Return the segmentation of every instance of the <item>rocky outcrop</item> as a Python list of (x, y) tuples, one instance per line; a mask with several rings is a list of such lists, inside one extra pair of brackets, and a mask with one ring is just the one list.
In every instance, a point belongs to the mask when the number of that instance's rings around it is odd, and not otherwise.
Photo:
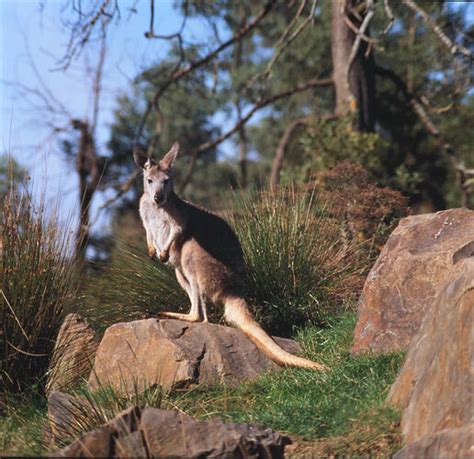
[[(270, 360), (239, 330), (219, 325), (206, 323), (191, 323), (174, 320), (145, 319), (127, 323), (116, 324), (107, 329), (97, 351), (94, 368), (89, 380), (89, 385), (93, 390), (100, 384), (109, 384), (118, 391), (127, 392), (157, 384), (167, 387), (185, 387), (193, 384), (210, 385), (221, 383), (236, 384), (246, 380), (253, 379), (265, 371), (280, 368)], [(288, 351), (295, 353), (299, 351), (298, 344), (290, 340), (276, 338), (277, 342)]]
[(77, 314), (68, 314), (60, 328), (53, 352), (46, 387), (46, 392), (49, 393), (55, 390), (63, 390), (78, 384), (83, 380), (87, 380), (91, 370), (98, 344), (98, 340), (95, 332), (89, 325), (86, 320)]
[(473, 420), (473, 404), (474, 376), (471, 370), (474, 358), (474, 257), (459, 261), (454, 267), (436, 300), (423, 321), (419, 331), (413, 340), (405, 362), (397, 379), (390, 390), (389, 400), (403, 409), (401, 425), (405, 440), (410, 443), (442, 430), (462, 427)]
[(419, 329), (426, 311), (434, 302), (447, 274), (456, 262), (474, 252), (474, 211), (466, 209), (452, 209), (436, 213), (413, 216), (402, 219), (388, 240), (374, 266), (367, 277), (358, 307), (358, 319), (352, 351), (356, 353), (371, 351), (385, 353), (408, 348), (411, 340)]
[(56, 445), (61, 442), (66, 442), (77, 437), (78, 433), (81, 433), (83, 428), (81, 421), (85, 416), (89, 417), (91, 413), (95, 412), (93, 408), (87, 400), (74, 397), (68, 394), (57, 391), (52, 391), (48, 397), (48, 416), (50, 440), (51, 445)]
[(219, 418), (206, 421), (199, 421), (179, 412), (150, 408), (131, 407), (103, 426), (85, 434), (68, 446), (56, 452), (53, 457), (102, 457), (106, 458), (119, 457), (176, 457), (195, 458), (208, 457), (231, 458), (284, 458), (284, 446), (291, 440), (265, 427), (254, 424), (245, 424), (223, 423)]
[(459, 428), (448, 429), (426, 436), (419, 440), (407, 445), (395, 454), (394, 459), (418, 459), (449, 458), (464, 458), (466, 459), (474, 457), (474, 424), (470, 424)]

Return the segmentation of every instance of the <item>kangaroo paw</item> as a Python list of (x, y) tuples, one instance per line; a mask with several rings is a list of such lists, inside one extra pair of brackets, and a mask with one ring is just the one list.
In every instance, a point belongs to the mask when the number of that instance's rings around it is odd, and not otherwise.
[(152, 260), (156, 254), (156, 250), (155, 247), (151, 246), (148, 246), (148, 255)]
[(162, 263), (166, 263), (169, 259), (169, 251), (162, 250), (159, 255), (159, 259)]
[(158, 317), (163, 318), (169, 318), (186, 321), (191, 322), (202, 322), (202, 319), (199, 317), (194, 315), (170, 312), (160, 312), (159, 314), (158, 312)]

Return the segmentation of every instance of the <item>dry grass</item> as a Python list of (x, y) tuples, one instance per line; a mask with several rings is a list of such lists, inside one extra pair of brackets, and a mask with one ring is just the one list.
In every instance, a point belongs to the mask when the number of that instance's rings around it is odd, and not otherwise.
[(56, 336), (64, 316), (65, 306), (73, 302), (77, 287), (77, 276), (70, 246), (72, 234), (68, 227), (58, 224), (58, 211), (46, 212), (44, 199), (37, 205), (26, 192), (22, 194), (10, 193), (2, 204), (2, 225), (1, 236), (2, 254), (0, 267), (1, 277), (1, 320), (0, 351), (1, 369), (0, 378), (3, 388), (15, 391), (20, 391), (34, 384), (38, 384), (45, 374)]

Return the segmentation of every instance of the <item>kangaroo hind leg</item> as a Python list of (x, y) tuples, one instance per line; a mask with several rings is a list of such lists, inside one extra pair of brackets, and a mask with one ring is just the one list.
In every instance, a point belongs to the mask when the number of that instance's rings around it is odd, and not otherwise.
[(160, 312), (159, 317), (170, 318), (191, 322), (196, 322), (207, 321), (207, 316), (205, 308), (202, 304), (202, 298), (197, 284), (189, 282), (183, 274), (178, 270), (176, 270), (177, 279), (181, 286), (186, 290), (191, 302), (191, 308), (189, 313), (187, 314), (171, 312)]

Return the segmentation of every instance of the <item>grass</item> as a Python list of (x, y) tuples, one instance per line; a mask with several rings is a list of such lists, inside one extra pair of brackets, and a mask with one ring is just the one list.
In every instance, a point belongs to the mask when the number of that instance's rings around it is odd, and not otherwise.
[(281, 336), (291, 336), (296, 327), (308, 324), (322, 324), (327, 317), (341, 311), (355, 293), (351, 281), (360, 269), (355, 265), (353, 256), (357, 247), (343, 238), (342, 230), (327, 216), (324, 206), (313, 192), (299, 191), (290, 186), (273, 192), (263, 191), (254, 196), (248, 193), (236, 192), (229, 196), (234, 210), (228, 217), (242, 245), (248, 273), (248, 297), (258, 321), (270, 333)]
[(183, 394), (176, 402), (183, 410), (199, 416), (218, 415), (241, 422), (257, 422), (269, 425), (275, 429), (310, 438), (334, 437), (348, 432), (353, 420), (376, 408), (383, 412), (385, 408), (384, 402), (387, 390), (395, 379), (402, 361), (402, 354), (378, 356), (351, 356), (349, 352), (355, 320), (354, 314), (348, 314), (337, 320), (333, 319), (327, 329), (310, 328), (300, 333), (300, 338), (309, 358), (327, 365), (331, 369), (327, 374), (297, 369), (289, 369), (261, 377), (255, 382), (245, 384), (235, 389), (221, 387), (208, 391), (198, 391)]
[[(218, 415), (228, 421), (261, 423), (280, 431), (285, 432), (296, 438), (296, 452), (311, 451), (320, 455), (337, 454), (357, 454), (390, 455), (400, 446), (399, 413), (385, 402), (388, 389), (395, 379), (404, 356), (400, 354), (380, 356), (351, 356), (349, 352), (355, 320), (353, 313), (328, 320), (328, 327), (324, 329), (308, 328), (300, 332), (298, 338), (304, 347), (306, 355), (329, 366), (331, 370), (325, 374), (299, 369), (287, 369), (269, 374), (235, 388), (220, 386), (209, 389), (198, 388), (185, 391), (179, 390), (166, 394), (159, 391), (124, 399), (106, 387), (96, 394), (85, 391), (75, 393), (87, 399), (96, 407), (93, 412), (88, 412), (88, 428), (112, 417), (128, 405), (139, 404), (179, 410), (203, 419)], [(20, 406), (16, 414), (10, 413), (5, 419), (0, 421), (0, 430), (6, 438), (10, 435), (9, 430), (14, 428), (28, 436), (34, 428), (33, 424), (44, 425), (44, 414), (34, 417), (28, 428), (18, 420), (26, 417), (20, 413), (27, 407)], [(24, 439), (30, 451), (40, 451), (40, 443), (34, 443), (35, 436)], [(15, 433), (15, 441), (20, 441), (20, 436)], [(21, 454), (29, 450), (19, 448)]]
[(146, 253), (144, 240), (137, 245), (117, 238), (114, 248), (111, 261), (98, 266), (99, 272), (89, 277), (83, 295), (83, 305), (79, 311), (100, 331), (117, 322), (134, 320), (157, 315), (159, 311), (178, 310), (185, 310), (189, 303), (186, 293), (180, 286), (175, 276), (174, 269), (155, 260), (150, 260)]
[(2, 306), (0, 313), (0, 380), (2, 388), (17, 392), (36, 383), (45, 375), (56, 336), (64, 316), (64, 309), (73, 302), (77, 286), (77, 275), (71, 251), (71, 232), (67, 225), (58, 224), (58, 211), (46, 212), (44, 200), (38, 203), (34, 202), (28, 193), (10, 192), (1, 203), (2, 226), (1, 233), (2, 254), (0, 264), (0, 302)]

